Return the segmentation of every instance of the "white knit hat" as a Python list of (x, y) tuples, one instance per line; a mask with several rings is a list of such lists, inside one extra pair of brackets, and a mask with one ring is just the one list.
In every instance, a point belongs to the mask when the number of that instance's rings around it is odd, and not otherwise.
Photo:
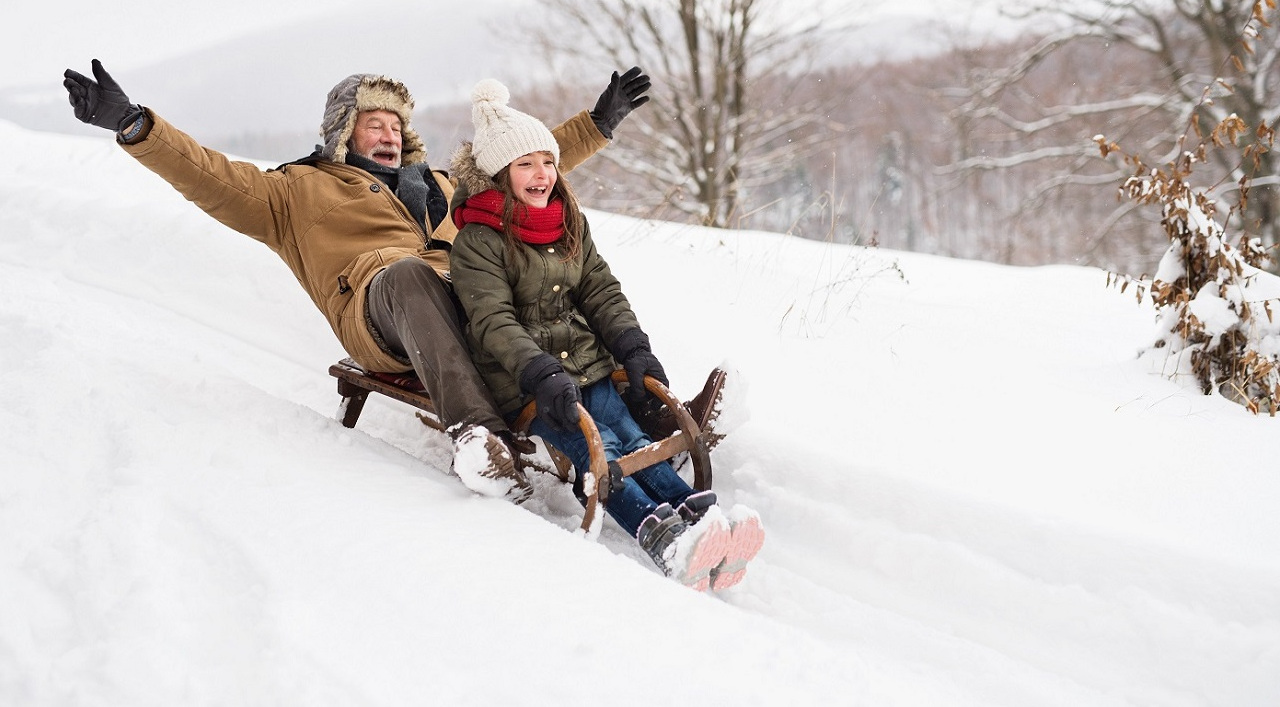
[(549, 129), (538, 119), (509, 107), (509, 90), (495, 79), (485, 79), (476, 84), (472, 92), (472, 117), (476, 132), (472, 150), (477, 167), (490, 178), (517, 158), (527, 154), (544, 151), (551, 153), (558, 165), (560, 156), (558, 144)]

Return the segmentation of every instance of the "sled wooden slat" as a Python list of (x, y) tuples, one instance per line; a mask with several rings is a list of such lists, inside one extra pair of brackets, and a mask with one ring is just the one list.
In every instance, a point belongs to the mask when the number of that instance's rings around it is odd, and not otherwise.
[(340, 361), (329, 368), (329, 374), (338, 379), (338, 391), (343, 399), (339, 417), (345, 427), (354, 428), (362, 411), (369, 393), (377, 393), (413, 406), (426, 413), (426, 416), (420, 416), (424, 423), (440, 431), (444, 431), (444, 427), (439, 418), (432, 402), (425, 392), (418, 392), (389, 382), (388, 378), (397, 378), (393, 376), (381, 378), (367, 372), (349, 358)]
[(655, 442), (625, 456), (617, 461), (624, 474), (628, 476), (652, 465), (670, 459), (678, 454), (688, 452), (688, 441), (683, 435), (674, 435), (665, 439)]

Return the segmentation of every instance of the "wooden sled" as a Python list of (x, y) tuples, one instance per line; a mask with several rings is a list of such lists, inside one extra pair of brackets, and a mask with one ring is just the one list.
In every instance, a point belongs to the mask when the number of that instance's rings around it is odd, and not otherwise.
[[(693, 469), (693, 487), (698, 491), (711, 489), (712, 477), (707, 433), (702, 430), (725, 376), (724, 370), (714, 369), (698, 399), (702, 407), (683, 404), (658, 380), (646, 376), (645, 387), (664, 405), (661, 419), (640, 421), (655, 442), (612, 462), (606, 461), (603, 443), (595, 423), (581, 404), (579, 426), (590, 447), (590, 463), (588, 474), (573, 474), (574, 489), (586, 508), (580, 529), (589, 537), (597, 537), (603, 517), (598, 508), (625, 477), (659, 462), (687, 454)], [(410, 405), (425, 413), (417, 415), (426, 425), (443, 432), (445, 428), (420, 381), (413, 373), (391, 374), (366, 371), (349, 358), (330, 366), (329, 373), (337, 379), (338, 391), (342, 398), (337, 417), (345, 427), (354, 428), (370, 393), (377, 393)], [(519, 414), (513, 431), (526, 442), (529, 428), (536, 414), (536, 403), (530, 402)], [(572, 464), (555, 449), (546, 445), (560, 479), (569, 483)], [(616, 370), (611, 377), (615, 385), (626, 385), (626, 371)], [(517, 451), (517, 467), (545, 469), (542, 465), (523, 464)], [(699, 411), (701, 420), (694, 420), (690, 407)]]

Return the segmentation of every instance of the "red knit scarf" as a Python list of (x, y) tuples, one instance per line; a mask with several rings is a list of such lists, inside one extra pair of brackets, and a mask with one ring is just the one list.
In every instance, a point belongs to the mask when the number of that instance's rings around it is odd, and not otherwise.
[[(563, 215), (563, 202), (559, 199), (552, 199), (545, 208), (532, 208), (522, 203), (517, 205), (515, 211), (515, 233), (523, 242), (540, 245), (552, 243), (561, 238), (564, 232)], [(496, 190), (490, 189), (469, 197), (463, 206), (455, 209), (453, 215), (455, 225), (460, 229), (468, 223), (480, 223), (503, 233), (501, 217), (504, 199), (503, 194)]]

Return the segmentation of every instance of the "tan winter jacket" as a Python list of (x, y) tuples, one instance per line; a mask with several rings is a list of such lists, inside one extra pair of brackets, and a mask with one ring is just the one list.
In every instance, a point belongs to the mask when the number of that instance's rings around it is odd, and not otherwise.
[[(264, 172), (251, 163), (234, 161), (202, 145), (147, 109), (154, 126), (143, 140), (122, 147), (209, 215), (230, 228), (264, 243), (284, 260), (330, 324), (346, 351), (361, 365), (370, 370), (400, 372), (411, 368), (380, 349), (367, 327), (365, 312), (366, 288), (373, 275), (397, 260), (413, 257), (423, 258), (443, 275), (449, 268), (447, 248), (428, 249), (427, 235), (396, 196), (377, 179), (360, 168), (321, 159)], [(574, 168), (608, 143), (584, 110), (553, 130), (561, 149), (563, 170)], [(451, 244), (457, 233), (451, 218), (445, 218), (430, 236), (431, 241)], [(448, 201), (453, 196), (454, 184), (444, 172), (432, 172)]]

